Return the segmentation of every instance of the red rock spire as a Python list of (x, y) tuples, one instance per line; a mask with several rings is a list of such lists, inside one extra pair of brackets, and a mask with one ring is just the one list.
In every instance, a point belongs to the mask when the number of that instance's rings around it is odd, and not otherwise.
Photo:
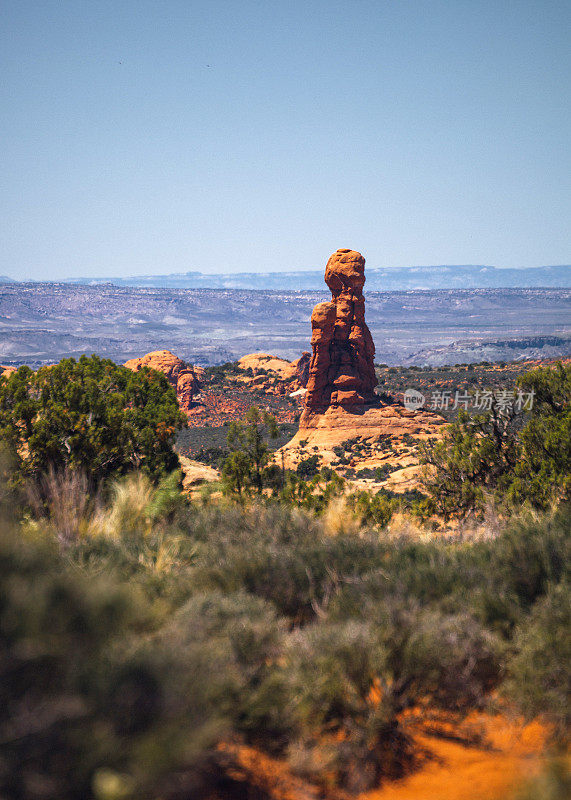
[(310, 364), (306, 408), (316, 409), (338, 406), (350, 407), (375, 402), (374, 389), (377, 383), (373, 365), (375, 350), (371, 334), (366, 324), (363, 292), (365, 259), (359, 252), (341, 248), (331, 256), (326, 265), (325, 280), (332, 293), (332, 301), (316, 305), (311, 316), (313, 353)]

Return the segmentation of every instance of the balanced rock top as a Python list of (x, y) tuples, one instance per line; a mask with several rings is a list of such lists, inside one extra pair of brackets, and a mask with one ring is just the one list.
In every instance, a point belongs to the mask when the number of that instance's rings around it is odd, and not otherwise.
[(365, 258), (355, 250), (339, 249), (328, 260), (325, 272), (325, 281), (332, 293), (334, 299), (344, 291), (350, 291), (356, 295), (361, 297), (365, 279), (364, 272)]
[(325, 280), (332, 294), (332, 301), (316, 305), (312, 314), (312, 356), (310, 364), (305, 408), (315, 410), (335, 406), (351, 407), (375, 402), (374, 389), (377, 383), (374, 368), (374, 344), (365, 320), (365, 312), (363, 292), (365, 259), (359, 252), (341, 248), (331, 256), (326, 265)]

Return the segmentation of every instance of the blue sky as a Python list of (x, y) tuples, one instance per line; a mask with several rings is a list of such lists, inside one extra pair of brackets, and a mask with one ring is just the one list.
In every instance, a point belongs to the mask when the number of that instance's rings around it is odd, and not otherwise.
[(44, 0), (3, 0), (0, 6), (0, 78), (2, 178), (0, 186), (0, 272), (20, 279), (148, 274), (188, 271), (271, 271), (317, 268), (340, 246), (361, 250), (370, 266), (403, 266), (423, 264), (491, 264), (502, 267), (570, 263), (569, 103), (571, 3), (548, 0), (446, 0), (258, 1)]

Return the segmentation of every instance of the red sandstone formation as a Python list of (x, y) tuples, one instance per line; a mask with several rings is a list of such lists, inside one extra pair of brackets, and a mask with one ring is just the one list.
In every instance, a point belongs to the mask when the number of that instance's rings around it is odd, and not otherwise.
[(311, 353), (305, 352), (298, 359), (291, 362), (265, 353), (254, 353), (243, 356), (237, 363), (243, 369), (253, 373), (253, 377), (248, 378), (241, 376), (244, 382), (263, 391), (268, 394), (286, 395), (300, 389), (305, 389), (309, 376), (309, 365), (311, 357)]
[[(308, 453), (319, 455), (323, 464), (340, 468), (338, 448), (351, 442), (359, 444), (359, 460), (368, 468), (391, 466), (393, 471), (386, 481), (394, 491), (404, 491), (418, 485), (418, 454), (410, 450), (419, 441), (440, 436), (445, 419), (426, 410), (409, 411), (397, 404), (389, 405), (380, 402), (373, 391), (377, 383), (374, 368), (374, 346), (370, 332), (365, 322), (363, 290), (365, 260), (358, 252), (343, 249), (333, 254), (327, 263), (325, 279), (332, 293), (332, 301), (317, 304), (312, 313), (312, 353), (305, 406), (299, 422), (299, 429), (293, 439), (279, 451), (278, 458), (289, 468), (295, 468)], [(389, 455), (385, 447), (386, 440), (394, 440), (399, 452), (391, 446)]]
[(342, 406), (347, 408), (375, 402), (374, 389), (377, 383), (374, 368), (374, 344), (365, 320), (363, 289), (365, 280), (364, 271), (365, 260), (359, 252), (341, 248), (332, 255), (326, 265), (325, 280), (332, 293), (332, 301), (317, 304), (311, 316), (313, 354), (311, 358), (307, 387), (306, 408), (314, 411), (323, 410), (330, 406)]
[(132, 359), (127, 361), (124, 366), (134, 371), (138, 371), (143, 367), (148, 367), (164, 373), (170, 384), (175, 388), (180, 407), (185, 411), (190, 411), (193, 398), (200, 389), (200, 378), (203, 371), (201, 369), (188, 364), (167, 350), (150, 352), (141, 358)]
[(199, 387), (199, 382), (195, 373), (191, 370), (180, 372), (177, 381), (176, 388), (177, 398), (182, 409), (189, 410), (194, 396), (196, 394)]

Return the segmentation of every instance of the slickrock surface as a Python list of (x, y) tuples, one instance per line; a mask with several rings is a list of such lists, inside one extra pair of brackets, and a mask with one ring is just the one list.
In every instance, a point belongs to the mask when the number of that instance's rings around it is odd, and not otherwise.
[(381, 483), (395, 492), (401, 492), (417, 487), (420, 470), (416, 450), (417, 442), (440, 435), (442, 425), (446, 424), (444, 418), (429, 411), (409, 411), (398, 405), (378, 405), (360, 406), (358, 410), (332, 406), (322, 413), (305, 410), (302, 418), (304, 424), (289, 443), (278, 452), (284, 454), (284, 465), (289, 468), (295, 468), (300, 461), (315, 453), (319, 455), (323, 466), (339, 467), (339, 449), (351, 442), (352, 446), (348, 447), (345, 466), (360, 469), (390, 468), (392, 472)]
[(365, 303), (363, 295), (365, 259), (359, 252), (341, 248), (331, 256), (326, 265), (325, 281), (332, 294), (332, 301), (320, 303), (314, 308), (311, 319), (312, 331), (312, 353), (307, 388), (306, 405), (308, 409), (324, 410), (330, 406), (355, 407), (374, 400), (374, 389), (377, 383), (374, 368), (375, 349), (371, 335), (365, 321)]
[(339, 444), (351, 436), (359, 435), (369, 437), (389, 434), (395, 436), (407, 434), (423, 438), (434, 433), (434, 427), (445, 423), (445, 419), (432, 412), (422, 410), (410, 411), (398, 405), (380, 405), (361, 406), (358, 410), (332, 406), (322, 413), (318, 413), (310, 411), (304, 414), (304, 425), (295, 435), (311, 443), (312, 439), (319, 439), (320, 443)]
[(215, 482), (220, 480), (220, 474), (216, 469), (179, 454), (179, 458), (183, 475), (183, 488), (188, 492), (193, 492), (205, 484)]
[(202, 369), (188, 364), (168, 350), (162, 350), (149, 353), (140, 358), (129, 360), (123, 365), (136, 372), (145, 366), (164, 373), (170, 384), (175, 388), (181, 409), (185, 411), (190, 411), (193, 399), (200, 389), (200, 379), (203, 373)]
[(282, 381), (297, 381), (297, 388), (306, 388), (309, 377), (309, 368), (311, 357), (310, 352), (303, 352), (299, 358), (291, 362), (278, 357), (263, 353), (254, 353), (246, 355), (239, 359), (238, 364), (242, 369), (251, 369), (255, 376), (262, 370), (266, 373), (273, 373)]
[(253, 353), (244, 356), (238, 360), (238, 364), (241, 369), (251, 369), (255, 374), (262, 369), (268, 372), (275, 373), (281, 380), (289, 380), (295, 377), (295, 369), (290, 361), (264, 353)]
[(241, 375), (240, 379), (243, 383), (255, 387), (268, 394), (291, 396), (293, 392), (298, 392), (307, 386), (311, 354), (304, 351), (299, 358), (291, 362), (265, 353), (254, 353), (243, 356), (238, 362), (238, 366), (243, 370), (251, 370), (252, 376)]

